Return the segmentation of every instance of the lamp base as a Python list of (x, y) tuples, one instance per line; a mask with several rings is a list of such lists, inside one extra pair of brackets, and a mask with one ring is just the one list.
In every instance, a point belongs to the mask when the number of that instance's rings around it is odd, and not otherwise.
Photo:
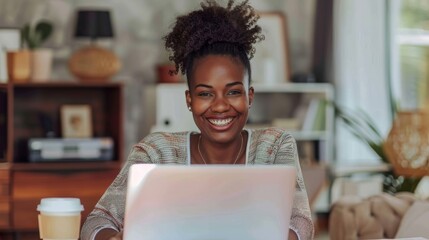
[(74, 53), (69, 60), (68, 65), (70, 72), (75, 76), (82, 81), (87, 82), (104, 82), (108, 80), (115, 74), (119, 71), (120, 67), (120, 62), (114, 53), (104, 48), (99, 47), (95, 45), (90, 45), (79, 50)]

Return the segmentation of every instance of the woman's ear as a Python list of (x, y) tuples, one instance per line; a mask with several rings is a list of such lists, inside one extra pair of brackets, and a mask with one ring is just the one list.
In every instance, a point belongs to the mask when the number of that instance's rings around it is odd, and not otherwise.
[(249, 108), (250, 108), (253, 102), (254, 96), (254, 89), (253, 87), (249, 87), (248, 94)]
[(185, 93), (186, 103), (189, 111), (193, 110), (191, 108), (191, 95), (189, 90), (186, 90)]

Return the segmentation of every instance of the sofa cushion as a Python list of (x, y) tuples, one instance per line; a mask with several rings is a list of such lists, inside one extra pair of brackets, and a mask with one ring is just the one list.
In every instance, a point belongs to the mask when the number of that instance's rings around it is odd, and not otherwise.
[(392, 196), (386, 193), (380, 194), (363, 199), (356, 196), (344, 196), (334, 203), (331, 209), (329, 220), (329, 234), (331, 240), (358, 239), (377, 239), (394, 238), (397, 232), (402, 218), (411, 206), (415, 200), (414, 194), (406, 192), (402, 192)]
[(395, 237), (398, 238), (421, 237), (429, 238), (429, 229), (428, 225), (429, 219), (429, 201), (415, 201), (408, 210), (405, 214), (402, 219), (398, 230)]

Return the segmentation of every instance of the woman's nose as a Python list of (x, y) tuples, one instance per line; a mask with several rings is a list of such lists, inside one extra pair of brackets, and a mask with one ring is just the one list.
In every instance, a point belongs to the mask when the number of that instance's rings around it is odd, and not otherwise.
[(221, 97), (216, 97), (212, 104), (211, 108), (213, 112), (225, 112), (229, 110), (230, 105), (228, 101), (223, 96)]

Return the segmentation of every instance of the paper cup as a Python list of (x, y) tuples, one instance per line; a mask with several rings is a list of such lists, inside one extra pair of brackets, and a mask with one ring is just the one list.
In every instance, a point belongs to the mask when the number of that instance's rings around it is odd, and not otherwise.
[(38, 217), (40, 238), (46, 240), (66, 240), (78, 239), (79, 237), (81, 218), (81, 211), (83, 211), (83, 206), (78, 198), (43, 198), (37, 208), (40, 213)]

